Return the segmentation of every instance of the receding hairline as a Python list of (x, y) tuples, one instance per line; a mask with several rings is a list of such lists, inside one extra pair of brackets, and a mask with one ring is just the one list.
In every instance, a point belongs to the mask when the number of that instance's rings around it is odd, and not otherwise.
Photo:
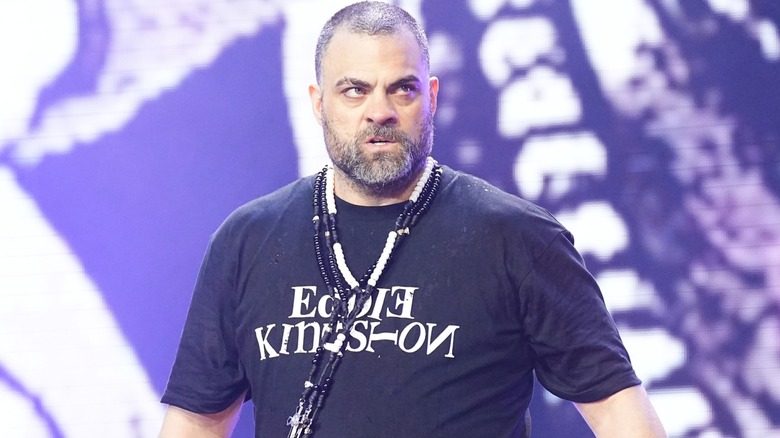
[[(348, 38), (365, 38), (369, 40), (378, 40), (384, 38), (392, 39), (396, 45), (403, 45), (409, 48), (408, 55), (412, 55), (415, 48), (419, 50), (416, 55), (419, 63), (425, 64), (426, 73), (429, 68), (428, 64), (424, 60), (424, 56), (421, 49), (414, 41), (414, 36), (409, 32), (402, 29), (397, 32), (376, 34), (370, 35), (363, 32), (354, 32), (345, 28), (336, 31), (323, 52), (320, 62), (320, 69), (317, 80), (318, 84), (322, 85), (323, 76), (325, 75), (325, 67), (328, 62), (328, 57), (332, 46), (335, 53), (344, 50), (344, 47), (353, 48), (356, 42)], [(334, 58), (341, 55), (334, 54)], [(335, 41), (335, 46), (332, 45)]]
[(406, 11), (394, 5), (375, 1), (364, 1), (347, 6), (335, 13), (322, 28), (318, 39), (315, 54), (315, 70), (317, 82), (321, 84), (323, 58), (328, 49), (333, 38), (336, 34), (344, 32), (357, 35), (376, 36), (392, 36), (407, 33), (415, 39), (420, 50), (421, 56), (427, 70), (431, 69), (427, 38), (424, 31), (417, 21)]

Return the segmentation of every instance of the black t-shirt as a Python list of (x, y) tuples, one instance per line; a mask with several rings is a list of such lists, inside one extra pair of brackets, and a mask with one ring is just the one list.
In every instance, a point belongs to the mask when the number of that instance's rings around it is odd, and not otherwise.
[[(317, 423), (315, 437), (524, 437), (525, 415), (531, 397), (534, 370), (540, 382), (559, 397), (578, 402), (592, 402), (639, 383), (597, 287), (572, 244), (572, 236), (543, 208), (501, 191), (482, 180), (445, 168), (439, 193), (430, 208), (396, 252), (378, 283), (378, 290), (355, 325), (349, 345)], [(312, 201), (313, 180), (310, 176), (246, 205), (234, 212), (212, 237), (197, 282), (179, 350), (163, 401), (199, 413), (222, 411), (246, 390), (255, 404), (256, 437), (287, 436), (286, 419), (293, 414), (332, 302), (320, 277), (313, 246)], [(360, 207), (339, 201), (337, 222), (348, 265), (357, 279), (375, 262), (402, 206)]]

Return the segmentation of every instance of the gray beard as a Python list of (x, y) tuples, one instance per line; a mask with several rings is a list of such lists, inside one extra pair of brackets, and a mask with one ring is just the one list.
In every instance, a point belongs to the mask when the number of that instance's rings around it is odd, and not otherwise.
[[(432, 116), (429, 114), (424, 122), (424, 126), (419, 138), (415, 140), (402, 131), (394, 128), (375, 124), (368, 127), (350, 140), (341, 139), (333, 130), (327, 117), (323, 117), (323, 130), (327, 149), (334, 166), (344, 173), (359, 190), (372, 195), (383, 195), (394, 194), (406, 190), (424, 167), (426, 159), (432, 150), (433, 134)], [(360, 146), (365, 139), (374, 136), (380, 136), (391, 140), (402, 146), (399, 150), (370, 154), (364, 153)]]

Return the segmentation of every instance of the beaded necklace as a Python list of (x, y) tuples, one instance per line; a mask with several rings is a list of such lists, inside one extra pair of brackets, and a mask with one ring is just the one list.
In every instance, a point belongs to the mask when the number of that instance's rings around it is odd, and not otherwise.
[[(441, 168), (432, 157), (428, 156), (424, 170), (402, 212), (396, 220), (394, 229), (389, 232), (383, 249), (378, 259), (358, 281), (347, 266), (337, 231), (333, 167), (328, 164), (315, 178), (313, 202), (314, 210), (314, 246), (320, 272), (328, 291), (333, 298), (334, 305), (330, 321), (324, 326), (319, 345), (315, 351), (310, 372), (306, 380), (295, 414), (288, 419), (289, 432), (288, 438), (311, 437), (314, 432), (314, 424), (333, 383), (333, 377), (340, 363), (347, 344), (350, 331), (358, 315), (375, 290), (377, 282), (389, 263), (395, 250), (409, 233), (411, 229), (428, 208), (436, 193), (441, 179)], [(329, 357), (323, 361), (325, 353)]]

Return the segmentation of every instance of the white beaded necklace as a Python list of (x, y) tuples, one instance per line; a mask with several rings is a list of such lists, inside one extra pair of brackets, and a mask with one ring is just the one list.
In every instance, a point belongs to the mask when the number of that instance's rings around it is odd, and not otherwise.
[[(312, 368), (306, 381), (295, 414), (287, 419), (290, 430), (288, 438), (310, 437), (314, 432), (314, 423), (332, 384), (332, 378), (342, 358), (348, 336), (357, 316), (367, 301), (372, 295), (378, 281), (391, 259), (394, 251), (402, 241), (404, 236), (408, 236), (411, 228), (427, 209), (436, 194), (441, 178), (441, 169), (433, 158), (428, 156), (424, 170), (393, 229), (389, 232), (382, 251), (377, 261), (360, 280), (356, 279), (347, 265), (336, 227), (336, 209), (333, 167), (329, 164), (319, 173), (315, 181), (313, 206), (315, 211), (313, 219), (315, 231), (314, 238), (315, 250), (321, 274), (330, 294), (334, 297), (334, 306), (330, 322), (324, 327), (320, 345), (315, 351)], [(319, 367), (326, 350), (330, 353), (322, 371)], [(322, 239), (327, 242), (323, 248)], [(335, 331), (336, 337), (331, 341)]]
[[(409, 233), (409, 227), (396, 230), (391, 230), (388, 234), (383, 250), (377, 262), (376, 266), (372, 271), (368, 282), (372, 287), (376, 287), (376, 284), (384, 269), (394, 247), (399, 234)], [(352, 274), (346, 263), (342, 247), (339, 242), (334, 242), (333, 247), (340, 272), (351, 288), (359, 287), (359, 283)], [(409, 202), (416, 203), (424, 186), (428, 181), (432, 173), (433, 168), (436, 162), (433, 158), (428, 157), (424, 171), (417, 183), (409, 199)], [(328, 211), (336, 215), (336, 209), (333, 172), (333, 166), (328, 166), (326, 174), (326, 199)]]

